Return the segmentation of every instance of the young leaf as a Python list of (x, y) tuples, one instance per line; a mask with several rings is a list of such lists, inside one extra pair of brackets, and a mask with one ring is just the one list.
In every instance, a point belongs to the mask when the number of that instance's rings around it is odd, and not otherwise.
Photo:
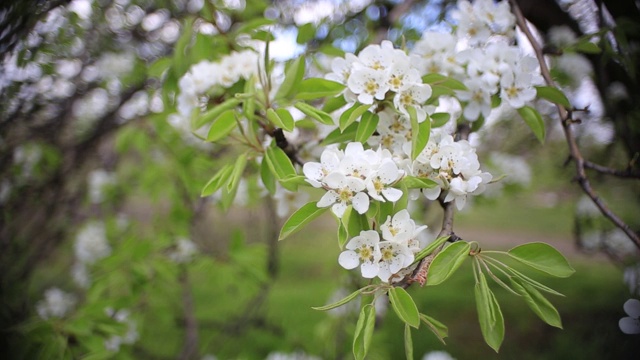
[(275, 110), (271, 108), (269, 108), (266, 113), (267, 119), (277, 127), (282, 129), (286, 131), (293, 131), (294, 125), (294, 121), (292, 117), (288, 111), (284, 109), (279, 109)]
[(354, 336), (353, 347), (353, 352), (356, 359), (357, 360), (365, 359), (370, 345), (375, 325), (375, 307), (371, 304), (366, 304), (362, 308), (358, 319)]
[(227, 136), (237, 126), (237, 122), (235, 118), (235, 110), (227, 110), (220, 115), (214, 122), (211, 126), (207, 135), (207, 141), (214, 142), (219, 140)]
[(192, 123), (192, 129), (198, 129), (207, 123), (213, 121), (225, 111), (233, 109), (241, 103), (241, 100), (234, 98), (230, 98), (220, 104), (215, 106), (210, 110), (203, 114)]
[(405, 356), (407, 360), (413, 360), (413, 346), (411, 332), (411, 327), (407, 324), (405, 324), (404, 335)]
[(247, 160), (247, 155), (248, 154), (244, 153), (238, 157), (233, 168), (233, 171), (231, 175), (230, 179), (227, 185), (227, 191), (232, 191), (238, 184), (242, 176), (242, 174), (246, 166)]
[(340, 117), (339, 124), (341, 131), (344, 131), (347, 127), (353, 123), (365, 113), (371, 106), (371, 105), (364, 104), (354, 103), (354, 105), (343, 113)]
[(573, 46), (573, 47), (576, 51), (588, 54), (598, 54), (602, 51), (600, 47), (596, 44), (589, 41), (581, 41)]
[(310, 78), (302, 81), (297, 87), (297, 94), (295, 95), (295, 99), (307, 100), (311, 100), (326, 97), (334, 96), (341, 93), (346, 86), (337, 82), (320, 78)]
[(430, 188), (436, 187), (438, 184), (434, 181), (430, 179), (421, 177), (417, 177), (407, 175), (407, 176), (403, 177), (400, 182), (409, 189), (413, 189)]
[(306, 115), (326, 125), (335, 125), (333, 118), (329, 114), (310, 105), (303, 102), (297, 102), (294, 106)]
[(461, 82), (455, 79), (436, 73), (432, 73), (424, 76), (422, 78), (423, 83), (429, 84), (433, 86), (433, 85), (437, 85), (442, 86), (449, 89), (456, 90), (467, 90), (467, 87)]
[(328, 99), (327, 101), (326, 101), (322, 109), (325, 112), (330, 113), (342, 107), (347, 104), (346, 99), (345, 101), (344, 96), (339, 96)]
[(379, 120), (379, 116), (370, 112), (365, 112), (362, 116), (361, 120), (358, 125), (355, 137), (355, 141), (365, 143), (369, 138), (375, 131), (377, 127)]
[(450, 114), (448, 113), (435, 113), (430, 116), (430, 117), (432, 121), (432, 128), (435, 128), (440, 127), (446, 124), (450, 119)]
[(317, 207), (316, 202), (309, 202), (293, 213), (289, 218), (284, 224), (281, 230), (278, 240), (282, 240), (294, 233), (302, 229), (306, 225), (326, 211), (330, 207), (322, 208)]
[(408, 325), (418, 329), (420, 322), (420, 317), (415, 303), (410, 295), (402, 287), (392, 287), (388, 292), (392, 307), (400, 319)]
[(298, 186), (303, 185), (308, 185), (310, 184), (306, 181), (306, 177), (301, 175), (291, 175), (279, 180), (280, 184), (286, 189), (290, 191), (294, 192), (298, 191)]
[(420, 314), (420, 318), (429, 328), (444, 345), (445, 343), (444, 338), (448, 337), (448, 330), (447, 326), (436, 320), (424, 314)]
[(520, 262), (550, 275), (558, 277), (570, 277), (575, 271), (569, 264), (565, 257), (561, 253), (551, 246), (545, 243), (539, 242), (535, 242), (518, 246), (508, 251), (508, 254), (514, 259)]
[(351, 301), (357, 297), (362, 291), (366, 289), (366, 287), (365, 287), (355, 291), (344, 298), (334, 303), (318, 307), (312, 307), (312, 309), (320, 311), (324, 311), (333, 309), (341, 306)]
[(479, 272), (479, 280), (474, 287), (474, 291), (481, 331), (486, 343), (497, 353), (504, 338), (504, 319), (500, 308), (495, 296), (488, 286), (486, 279), (483, 273)]
[(431, 122), (429, 118), (422, 122), (423, 123), (418, 123), (416, 110), (412, 106), (408, 106), (407, 110), (410, 116), (412, 135), (412, 142), (411, 157), (414, 161), (420, 153), (424, 149), (427, 144), (429, 140), (431, 129)]
[(470, 244), (463, 241), (458, 241), (446, 247), (439, 253), (435, 257), (429, 268), (427, 281), (426, 285), (437, 285), (443, 282), (457, 270), (469, 255), (470, 248)]
[(359, 125), (358, 123), (353, 123), (343, 131), (339, 128), (335, 129), (326, 136), (321, 143), (321, 145), (327, 145), (337, 143), (354, 141)]
[(421, 250), (417, 253), (415, 255), (414, 263), (418, 262), (435, 251), (435, 249), (445, 242), (451, 237), (449, 236), (444, 236), (438, 238), (429, 244), (423, 249)]
[(557, 88), (549, 86), (537, 86), (536, 89), (537, 93), (537, 97), (545, 99), (549, 101), (563, 106), (567, 109), (571, 109), (571, 103), (563, 92)]
[(281, 148), (274, 146), (266, 147), (265, 158), (269, 166), (269, 167), (279, 180), (285, 179), (289, 177), (297, 175), (295, 169), (288, 156), (284, 152)]
[(360, 214), (351, 207), (348, 207), (343, 216), (342, 221), (346, 228), (349, 238), (351, 238), (359, 235), (361, 231), (366, 230), (370, 230), (370, 228), (366, 214)]
[(315, 36), (316, 31), (315, 27), (313, 23), (306, 23), (298, 28), (298, 34), (296, 40), (297, 44), (305, 44), (312, 40)]
[(285, 78), (279, 88), (275, 96), (276, 99), (285, 99), (290, 97), (294, 92), (297, 85), (300, 84), (305, 72), (305, 56), (300, 56), (294, 60), (290, 63), (285, 72)]
[(275, 194), (276, 188), (276, 180), (273, 173), (270, 169), (267, 161), (263, 157), (260, 167), (260, 173), (261, 179), (265, 187), (271, 195)]
[(225, 184), (227, 184), (231, 176), (233, 171), (233, 167), (231, 164), (227, 164), (216, 173), (203, 188), (201, 192), (201, 197), (209, 196), (215, 192), (219, 189)]
[(343, 221), (338, 221), (338, 226), (337, 235), (340, 249), (344, 249), (344, 247), (348, 241), (349, 239), (347, 230), (345, 226), (342, 222)]
[(510, 267), (506, 269), (514, 275), (514, 276), (536, 288), (554, 295), (560, 296), (564, 296), (563, 294), (556, 291), (532, 279), (518, 271)]
[(553, 305), (535, 288), (527, 283), (520, 280), (520, 279), (511, 277), (510, 279), (513, 287), (525, 300), (530, 309), (544, 321), (550, 325), (558, 328), (562, 328), (562, 325), (559, 313)]
[(525, 122), (531, 129), (540, 142), (544, 144), (545, 136), (545, 125), (539, 112), (533, 108), (529, 106), (525, 106), (517, 110), (518, 112)]

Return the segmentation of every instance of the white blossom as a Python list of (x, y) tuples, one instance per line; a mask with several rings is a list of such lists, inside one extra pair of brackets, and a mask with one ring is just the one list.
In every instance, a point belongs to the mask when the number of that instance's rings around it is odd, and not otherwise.
[(99, 222), (91, 222), (84, 225), (76, 236), (74, 247), (76, 258), (81, 262), (87, 264), (92, 264), (101, 259), (110, 255), (111, 253), (111, 248), (106, 237), (106, 231), (103, 223)]
[(360, 265), (362, 276), (366, 278), (372, 278), (378, 275), (380, 268), (379, 262), (382, 255), (380, 249), (380, 238), (378, 232), (371, 230), (361, 231), (360, 235), (353, 238), (346, 244), (346, 250), (341, 253), (338, 260), (339, 264), (346, 269), (353, 269)]
[(67, 293), (60, 289), (55, 287), (53, 287), (45, 291), (44, 299), (37, 303), (36, 310), (40, 317), (45, 320), (52, 318), (61, 318), (68, 314), (72, 310), (76, 303), (76, 298), (73, 294)]
[(619, 326), (622, 332), (626, 334), (640, 334), (640, 300), (634, 299), (630, 299), (625, 302), (623, 306), (624, 310), (628, 316), (624, 317), (619, 320)]

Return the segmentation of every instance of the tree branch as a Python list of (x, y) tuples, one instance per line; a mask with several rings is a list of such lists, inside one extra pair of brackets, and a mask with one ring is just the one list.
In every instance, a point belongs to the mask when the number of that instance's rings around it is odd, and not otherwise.
[[(576, 166), (576, 178), (585, 194), (589, 196), (604, 216), (608, 218), (630, 238), (640, 250), (640, 236), (636, 233), (618, 216), (609, 208), (593, 189), (587, 177), (585, 169), (586, 168), (585, 161), (578, 146), (571, 127), (572, 123), (569, 113), (562, 105), (556, 104), (561, 123), (569, 149), (570, 155)], [(509, 0), (519, 28), (525, 34), (533, 49), (540, 66), (541, 73), (547, 85), (551, 87), (557, 87), (546, 64), (541, 46), (537, 41), (531, 32), (516, 0)]]

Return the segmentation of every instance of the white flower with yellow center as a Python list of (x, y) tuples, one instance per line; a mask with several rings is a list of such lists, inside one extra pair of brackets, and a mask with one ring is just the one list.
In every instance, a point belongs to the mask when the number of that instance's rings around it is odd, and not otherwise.
[(341, 218), (349, 205), (352, 205), (355, 210), (361, 214), (365, 213), (369, 207), (369, 197), (363, 192), (366, 187), (365, 182), (361, 179), (349, 176), (348, 177), (341, 173), (337, 172), (333, 172), (324, 179), (326, 184), (329, 189), (317, 203), (317, 207), (325, 207), (332, 206), (331, 210), (337, 216)]
[(390, 159), (385, 159), (376, 171), (375, 171), (367, 178), (366, 183), (367, 192), (373, 199), (384, 202), (387, 201), (395, 202), (399, 200), (403, 193), (401, 190), (391, 187), (403, 174), (398, 168), (394, 161)]
[(388, 282), (390, 277), (404, 268), (409, 266), (413, 263), (414, 257), (413, 253), (406, 244), (397, 243), (392, 241), (384, 241), (379, 244), (381, 255), (381, 260), (380, 260), (378, 276), (383, 282)]
[(364, 104), (373, 104), (374, 98), (378, 100), (383, 100), (387, 91), (389, 90), (388, 77), (384, 71), (377, 70), (367, 67), (361, 67), (357, 69), (354, 69), (347, 83), (349, 90), (356, 94), (358, 101)]
[(501, 86), (501, 98), (514, 108), (517, 109), (524, 107), (527, 102), (531, 101), (535, 98), (537, 93), (532, 83), (532, 76), (528, 73), (520, 72), (515, 74), (511, 72), (507, 72), (502, 75), (500, 84)]
[(353, 238), (346, 244), (346, 250), (339, 255), (338, 261), (340, 265), (346, 269), (354, 269), (360, 264), (362, 276), (366, 278), (372, 278), (378, 275), (380, 268), (379, 262), (382, 256), (379, 245), (380, 240), (379, 235), (376, 231), (372, 230), (360, 231), (360, 235)]
[(423, 106), (425, 102), (429, 99), (432, 93), (432, 90), (430, 86), (426, 84), (416, 83), (402, 91), (397, 93), (394, 98), (394, 105), (401, 113), (408, 117), (410, 117), (406, 107), (412, 106), (415, 108), (418, 122), (423, 122), (426, 118), (427, 113)]
[(324, 178), (339, 167), (341, 161), (344, 156), (343, 152), (334, 147), (327, 147), (321, 155), (321, 163), (313, 162), (306, 162), (303, 167), (303, 172), (306, 177), (306, 181), (314, 187), (319, 188), (323, 185)]

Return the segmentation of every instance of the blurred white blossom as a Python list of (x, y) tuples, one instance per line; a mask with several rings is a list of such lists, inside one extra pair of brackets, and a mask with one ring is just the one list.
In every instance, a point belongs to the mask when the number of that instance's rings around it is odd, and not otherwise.
[(76, 298), (73, 294), (67, 293), (60, 289), (55, 287), (45, 290), (44, 299), (37, 303), (36, 310), (40, 317), (45, 320), (52, 318), (59, 318), (63, 317), (73, 309), (76, 303)]

